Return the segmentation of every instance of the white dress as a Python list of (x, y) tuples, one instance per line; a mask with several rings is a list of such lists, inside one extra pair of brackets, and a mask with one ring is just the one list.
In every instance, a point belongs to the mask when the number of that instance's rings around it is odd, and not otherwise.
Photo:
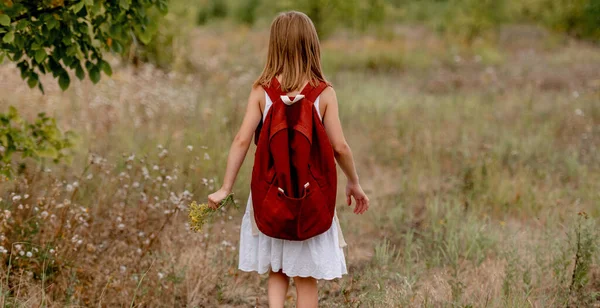
[[(341, 229), (336, 215), (331, 227), (325, 232), (316, 236), (303, 241), (292, 241), (273, 238), (264, 234), (257, 229), (253, 218), (252, 199), (250, 194), (240, 230), (239, 269), (246, 272), (255, 271), (261, 274), (267, 273), (270, 269), (276, 272), (280, 270), (289, 277), (310, 277), (329, 280), (342, 277), (343, 274), (347, 274), (346, 263), (343, 248), (346, 244), (341, 233)], [(265, 111), (263, 113), (263, 121), (272, 103), (271, 99), (265, 93), (266, 99)], [(315, 106), (321, 118), (319, 108), (319, 96), (315, 101)]]

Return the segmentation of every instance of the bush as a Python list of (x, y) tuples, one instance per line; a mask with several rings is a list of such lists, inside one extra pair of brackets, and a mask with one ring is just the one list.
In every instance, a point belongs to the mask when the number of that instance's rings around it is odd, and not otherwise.
[[(4, 114), (0, 114), (0, 174), (7, 178), (11, 178), (14, 172), (13, 159), (15, 154), (20, 155), (21, 160), (28, 157), (41, 161), (44, 159), (51, 159), (56, 163), (68, 157), (63, 150), (73, 147), (73, 132), (68, 132), (63, 135), (56, 125), (55, 119), (49, 117), (42, 113), (39, 114), (35, 122), (29, 123), (20, 117), (16, 109), (11, 106), (8, 113)], [(21, 162), (19, 167), (22, 171), (25, 165)]]

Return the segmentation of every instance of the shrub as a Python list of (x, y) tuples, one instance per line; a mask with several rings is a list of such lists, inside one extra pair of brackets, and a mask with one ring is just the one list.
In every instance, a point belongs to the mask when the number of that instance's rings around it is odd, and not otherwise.
[[(20, 155), (21, 159), (29, 157), (39, 161), (46, 159), (52, 159), (55, 163), (68, 157), (63, 150), (67, 149), (72, 147), (74, 134), (69, 131), (63, 135), (56, 125), (55, 119), (49, 117), (43, 113), (39, 113), (35, 122), (30, 123), (21, 118), (15, 108), (11, 106), (8, 113), (0, 114), (0, 174), (8, 179), (14, 174), (13, 158), (15, 154)], [(22, 171), (25, 165), (22, 162), (19, 167)]]

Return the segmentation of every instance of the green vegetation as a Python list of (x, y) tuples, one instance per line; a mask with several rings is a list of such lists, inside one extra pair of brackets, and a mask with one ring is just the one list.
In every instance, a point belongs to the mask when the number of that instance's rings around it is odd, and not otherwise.
[[(0, 174), (5, 177), (1, 180), (12, 177), (14, 170), (13, 162), (17, 161), (22, 163), (18, 166), (20, 172), (24, 171), (25, 167), (24, 159), (29, 157), (40, 161), (45, 158), (50, 159), (56, 163), (68, 157), (65, 153), (65, 150), (73, 146), (73, 140), (74, 134), (70, 131), (63, 135), (57, 127), (55, 119), (49, 117), (43, 113), (38, 114), (37, 118), (34, 123), (29, 123), (20, 117), (16, 109), (11, 105), (7, 114), (0, 114)], [(18, 155), (16, 160), (14, 155)]]
[(147, 44), (156, 30), (158, 22), (152, 10), (167, 13), (167, 0), (123, 0), (119, 1), (69, 0), (49, 0), (37, 1), (1, 0), (0, 5), (0, 35), (2, 39), (0, 46), (0, 60), (6, 56), (20, 68), (21, 76), (31, 88), (38, 86), (42, 93), (44, 89), (40, 79), (40, 74), (50, 73), (57, 79), (62, 90), (68, 89), (71, 81), (68, 71), (73, 71), (79, 80), (85, 78), (85, 69), (90, 79), (95, 83), (99, 82), (101, 71), (110, 76), (112, 72), (111, 66), (104, 59), (104, 52), (110, 50), (120, 53), (135, 39)]

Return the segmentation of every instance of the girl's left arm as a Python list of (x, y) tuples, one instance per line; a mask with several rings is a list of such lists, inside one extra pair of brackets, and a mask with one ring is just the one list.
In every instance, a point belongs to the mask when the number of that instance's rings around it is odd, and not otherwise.
[(210, 208), (217, 209), (218, 205), (231, 191), (240, 168), (244, 160), (252, 140), (255, 131), (262, 118), (260, 107), (260, 102), (264, 94), (262, 87), (258, 86), (253, 88), (249, 96), (246, 111), (241, 126), (232, 143), (228, 155), (227, 164), (222, 186), (219, 190), (213, 193), (208, 196), (208, 204)]

